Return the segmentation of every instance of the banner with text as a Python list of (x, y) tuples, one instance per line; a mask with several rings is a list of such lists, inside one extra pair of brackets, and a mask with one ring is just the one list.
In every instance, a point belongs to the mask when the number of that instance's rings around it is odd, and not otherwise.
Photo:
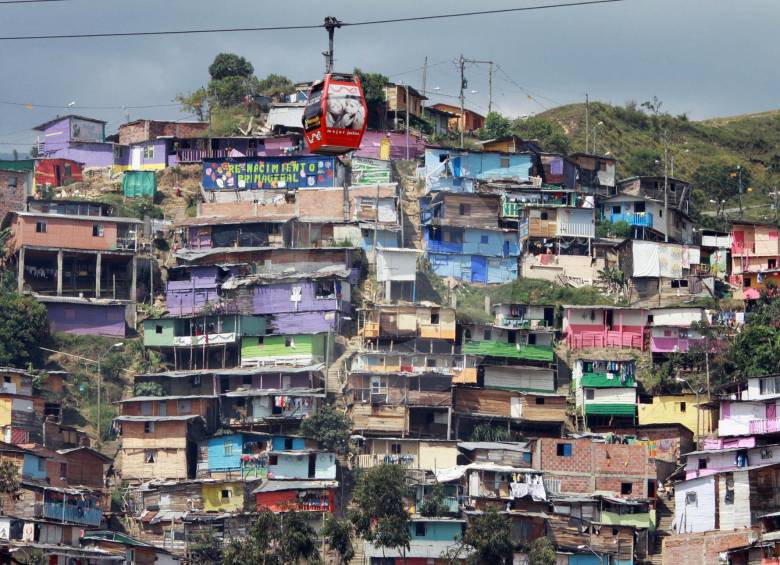
[(336, 186), (335, 168), (337, 164), (334, 157), (299, 156), (281, 156), (277, 157), (239, 158), (203, 160), (202, 187), (206, 190), (245, 190), (268, 189), (324, 188)]

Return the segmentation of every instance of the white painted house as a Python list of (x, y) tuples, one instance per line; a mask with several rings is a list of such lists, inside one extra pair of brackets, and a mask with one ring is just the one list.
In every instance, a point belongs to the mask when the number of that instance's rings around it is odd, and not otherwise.
[(416, 296), (415, 287), (417, 268), (417, 260), (422, 251), (417, 249), (406, 248), (380, 247), (377, 251), (377, 261), (376, 265), (377, 281), (385, 284), (385, 301), (404, 299), (415, 301)]

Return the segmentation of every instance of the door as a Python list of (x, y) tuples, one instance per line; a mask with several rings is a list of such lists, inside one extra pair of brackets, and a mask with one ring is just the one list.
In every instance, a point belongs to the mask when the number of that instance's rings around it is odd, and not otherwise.
[(471, 282), (478, 283), (487, 283), (487, 258), (480, 256), (472, 256), (471, 263)]
[(131, 170), (140, 170), (141, 168), (142, 147), (131, 147)]
[(62, 178), (61, 169), (60, 165), (55, 165), (55, 186), (59, 188), (62, 184)]

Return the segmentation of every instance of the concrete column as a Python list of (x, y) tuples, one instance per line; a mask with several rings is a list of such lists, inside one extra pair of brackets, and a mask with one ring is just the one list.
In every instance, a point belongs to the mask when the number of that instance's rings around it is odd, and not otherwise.
[(96, 277), (95, 284), (95, 294), (96, 298), (100, 298), (101, 290), (102, 263), (102, 253), (98, 252), (96, 255), (96, 268), (95, 273)]
[(63, 270), (64, 254), (61, 248), (57, 253), (57, 295), (60, 296), (62, 295), (63, 287)]
[(19, 248), (18, 261), (17, 287), (18, 294), (22, 294), (23, 290), (24, 282), (25, 253), (25, 249), (23, 246)]

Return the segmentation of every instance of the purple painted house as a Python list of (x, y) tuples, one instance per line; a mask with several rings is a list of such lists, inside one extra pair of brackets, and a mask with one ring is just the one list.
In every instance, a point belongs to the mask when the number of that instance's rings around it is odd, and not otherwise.
[(39, 137), (38, 148), (40, 155), (51, 158), (64, 158), (84, 163), (86, 167), (104, 167), (113, 166), (115, 162), (115, 144), (105, 141), (105, 121), (76, 115), (60, 116), (37, 126), (32, 129), (43, 133)]
[(38, 297), (37, 299), (45, 305), (50, 326), (53, 331), (82, 335), (98, 335), (123, 338), (126, 334), (128, 308), (135, 309), (135, 305), (98, 300), (91, 302), (85, 300), (75, 299), (69, 300), (57, 297)]
[(339, 325), (342, 314), (349, 314), (351, 307), (351, 288), (348, 279), (350, 271), (338, 268), (311, 273), (300, 273), (293, 275), (274, 275), (266, 274), (232, 278), (222, 286), (228, 307), (237, 309), (240, 314), (267, 315), (268, 333), (279, 335), (302, 334), (315, 334), (330, 331), (339, 331)]
[[(382, 139), (387, 138), (390, 142), (390, 158), (394, 160), (402, 159), (406, 158), (407, 137), (405, 133), (374, 131), (366, 131), (362, 140), (360, 148), (352, 154), (355, 157), (362, 157), (366, 158), (379, 159)], [(423, 155), (425, 151), (425, 142), (412, 135), (408, 135), (409, 154), (409, 159), (417, 159)]]
[(181, 266), (168, 269), (168, 281), (166, 287), (166, 309), (171, 316), (189, 316), (200, 313), (207, 304), (217, 307), (221, 304), (219, 291), (223, 282), (232, 276), (242, 274), (247, 270), (245, 265), (205, 265), (203, 266)]

